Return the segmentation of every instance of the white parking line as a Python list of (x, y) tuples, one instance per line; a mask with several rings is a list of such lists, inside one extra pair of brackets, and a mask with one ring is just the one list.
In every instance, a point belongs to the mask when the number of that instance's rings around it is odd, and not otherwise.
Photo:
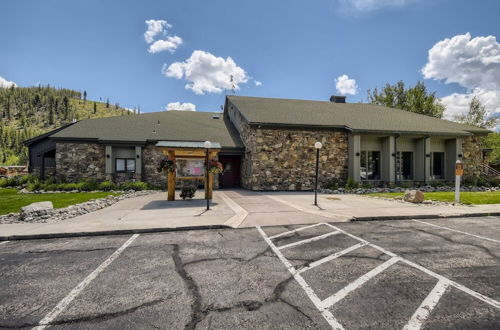
[(477, 235), (454, 229), (447, 227), (437, 225), (427, 222), (419, 220), (413, 219), (413, 221), (432, 226), (439, 228), (444, 229), (455, 232), (470, 236), (481, 239), (491, 241), (496, 243), (500, 243), (500, 241), (498, 240), (493, 239)]
[(9, 243), (9, 241), (2, 241), (1, 240), (0, 245), (3, 245)]
[(438, 302), (445, 292), (449, 285), (449, 283), (440, 279), (437, 284), (424, 300), (410, 319), (403, 329), (404, 330), (419, 330), (430, 314)]
[(331, 327), (336, 330), (344, 330), (343, 326), (340, 324), (329, 310), (321, 306), (321, 301), (314, 291), (306, 282), (296, 271), (289, 261), (285, 258), (281, 252), (267, 236), (260, 226), (256, 226), (257, 229), (263, 238), (287, 269), (292, 275), (297, 282), (303, 289), (308, 297)]
[(285, 245), (277, 247), (279, 250), (304, 244), (320, 240), (326, 238), (330, 236), (335, 235), (341, 233), (338, 231), (334, 231), (322, 235), (307, 239), (295, 242)]
[(380, 265), (376, 267), (370, 271), (349, 284), (345, 287), (329, 297), (322, 301), (321, 304), (324, 308), (330, 307), (340, 301), (350, 293), (360, 287), (368, 281), (386, 269), (394, 264), (399, 261), (399, 257), (393, 257)]
[(134, 234), (119, 248), (109, 257), (102, 263), (79, 284), (64, 298), (37, 324), (39, 325), (32, 329), (40, 330), (45, 329), (76, 297), (81, 292), (105, 269), (140, 235), (138, 234)]
[(300, 274), (304, 272), (320, 265), (324, 263), (335, 259), (342, 256), (343, 255), (353, 251), (359, 248), (367, 245), (367, 243), (365, 242), (361, 242), (357, 244), (328, 256), (311, 263), (308, 266), (301, 269), (296, 272)]
[(325, 223), (319, 223), (311, 225), (310, 225), (289, 231), (288, 231), (268, 237), (271, 239), (274, 239), (279, 237), (291, 234), (297, 232), (307, 229), (315, 227), (322, 225), (325, 225)]

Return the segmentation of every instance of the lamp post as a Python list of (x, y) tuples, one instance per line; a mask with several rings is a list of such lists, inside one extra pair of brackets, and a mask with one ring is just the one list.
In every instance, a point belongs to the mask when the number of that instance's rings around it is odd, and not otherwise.
[(315, 192), (314, 205), (317, 206), (317, 195), (318, 183), (319, 165), (319, 154), (320, 150), (322, 147), (322, 143), (318, 141), (316, 143), (315, 141), (314, 147), (316, 150), (316, 164), (315, 183)]
[(209, 210), (209, 186), (208, 188), (209, 182), (209, 150), (211, 146), (211, 142), (209, 141), (205, 141), (203, 145), (206, 150), (206, 166), (205, 177), (206, 175), (205, 182), (205, 190), (206, 206), (206, 210)]

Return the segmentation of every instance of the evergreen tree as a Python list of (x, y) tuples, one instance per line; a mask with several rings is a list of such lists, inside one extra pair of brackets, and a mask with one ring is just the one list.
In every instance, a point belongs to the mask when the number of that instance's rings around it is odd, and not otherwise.
[(84, 105), (86, 103), (87, 95), (86, 89), (83, 94)]
[(93, 104), (93, 113), (96, 114), (97, 112), (97, 105), (95, 101)]
[(107, 98), (106, 103), (106, 108), (109, 108), (109, 98)]

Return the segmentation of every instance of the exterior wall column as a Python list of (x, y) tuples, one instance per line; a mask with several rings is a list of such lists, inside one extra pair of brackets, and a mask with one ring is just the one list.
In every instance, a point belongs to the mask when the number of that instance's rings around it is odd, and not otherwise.
[(425, 168), (425, 172), (424, 182), (426, 183), (430, 181), (431, 181), (432, 177), (431, 172), (431, 150), (430, 137), (426, 137), (428, 138), (424, 138), (425, 154), (425, 162), (424, 160)]
[(350, 133), (348, 136), (348, 177), (352, 179), (356, 182), (360, 182), (360, 155), (361, 139), (360, 135)]
[(430, 138), (426, 137), (415, 140), (414, 158), (415, 157), (414, 163), (415, 165), (414, 175), (415, 181), (425, 182), (425, 183), (429, 181), (431, 177), (430, 149)]
[(112, 146), (106, 146), (105, 149), (105, 170), (106, 180), (108, 181), (112, 181), (113, 167), (113, 161), (112, 163), (113, 157), (112, 150)]
[(395, 136), (390, 136), (382, 139), (381, 148), (381, 180), (387, 182), (395, 182)]
[(141, 146), (136, 146), (135, 149), (135, 179), (140, 181), (141, 179), (142, 181), (142, 150)]

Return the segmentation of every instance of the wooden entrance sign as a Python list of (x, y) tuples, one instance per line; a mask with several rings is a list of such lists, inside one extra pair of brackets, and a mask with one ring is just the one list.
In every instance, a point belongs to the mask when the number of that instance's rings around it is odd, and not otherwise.
[[(159, 141), (156, 145), (163, 153), (166, 156), (175, 163), (177, 158), (190, 159), (197, 159), (201, 160), (205, 163), (205, 160), (207, 151), (203, 146), (203, 142), (177, 141)], [(194, 176), (177, 176), (176, 171), (174, 172), (167, 172), (167, 200), (171, 201), (175, 200), (175, 189), (177, 180), (199, 180), (204, 181), (205, 191), (205, 199), (212, 199), (213, 181), (213, 174), (209, 172), (208, 179), (208, 183), (207, 183), (206, 175)], [(208, 149), (208, 157), (209, 161), (217, 157), (221, 147), (219, 143), (212, 142), (212, 148)], [(205, 167), (203, 173), (207, 172)]]

